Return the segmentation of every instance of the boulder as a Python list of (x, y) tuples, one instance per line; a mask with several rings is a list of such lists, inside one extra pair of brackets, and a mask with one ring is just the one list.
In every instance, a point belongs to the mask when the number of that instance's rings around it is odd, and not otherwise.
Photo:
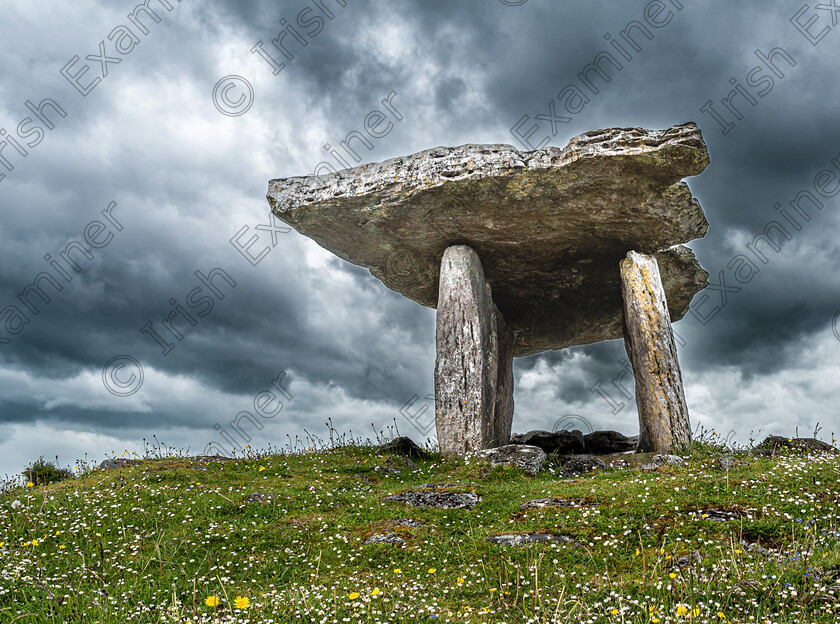
[(539, 430), (533, 430), (523, 434), (516, 434), (512, 436), (509, 443), (536, 446), (540, 448), (547, 454), (553, 453), (566, 454), (579, 454), (584, 452), (584, 438), (583, 433), (577, 430), (569, 431), (564, 430), (551, 432)]
[(638, 436), (628, 437), (616, 431), (610, 430), (592, 432), (583, 436), (584, 447), (587, 454), (600, 455), (604, 455), (637, 450)]
[(492, 466), (505, 465), (513, 465), (521, 469), (527, 474), (534, 476), (538, 473), (546, 459), (546, 454), (540, 447), (525, 445), (509, 444), (504, 446), (496, 448), (482, 450), (477, 452), (478, 456), (489, 460)]
[(429, 454), (420, 447), (412, 440), (408, 437), (402, 436), (394, 439), (378, 448), (376, 452), (379, 454), (392, 454), (399, 455), (421, 460), (428, 459)]

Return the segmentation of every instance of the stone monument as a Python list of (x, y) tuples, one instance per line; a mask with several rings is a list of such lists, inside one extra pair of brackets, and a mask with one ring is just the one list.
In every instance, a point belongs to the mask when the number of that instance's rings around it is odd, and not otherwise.
[(710, 160), (698, 126), (688, 123), (657, 131), (634, 128), (596, 130), (574, 137), (566, 147), (522, 152), (507, 144), (432, 148), (415, 154), (319, 176), (271, 179), (267, 197), (275, 216), (345, 260), (368, 269), (388, 287), (422, 305), (437, 309), (436, 334), (435, 404), (438, 439), (443, 455), (453, 455), (508, 444), (513, 413), (513, 357), (623, 337), (634, 371), (640, 426), (639, 449), (665, 453), (690, 442), (690, 427), (671, 324), (684, 316), (694, 295), (707, 285), (707, 274), (684, 243), (705, 236), (709, 223), (682, 178), (703, 172)]

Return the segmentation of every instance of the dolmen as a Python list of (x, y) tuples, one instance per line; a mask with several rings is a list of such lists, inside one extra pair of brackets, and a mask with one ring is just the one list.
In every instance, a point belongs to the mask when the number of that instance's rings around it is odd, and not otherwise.
[(565, 148), (550, 147), (525, 153), (503, 144), (438, 147), (407, 156), (322, 175), (270, 180), (267, 198), (275, 216), (344, 260), (366, 268), (387, 287), (426, 307), (436, 308), (435, 410), (438, 439), (444, 457), (508, 444), (513, 414), (513, 357), (623, 337), (634, 372), (640, 427), (638, 450), (667, 453), (690, 442), (691, 431), (671, 323), (684, 317), (693, 296), (707, 285), (708, 275), (684, 243), (705, 235), (709, 224), (683, 178), (701, 173), (710, 162), (706, 146), (697, 125), (688, 123), (661, 130), (620, 128), (591, 131), (573, 138)]

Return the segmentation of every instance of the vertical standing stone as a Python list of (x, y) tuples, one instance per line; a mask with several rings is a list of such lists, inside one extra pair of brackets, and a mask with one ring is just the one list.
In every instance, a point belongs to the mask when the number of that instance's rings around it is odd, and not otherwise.
[(512, 386), (512, 364), (514, 337), (492, 300), (490, 285), (486, 282), (479, 257), (473, 249), (463, 244), (446, 248), (441, 261), (436, 326), (435, 402), (437, 435), (442, 454), (450, 456), (506, 444), (509, 439), (513, 409)]
[(640, 425), (639, 450), (666, 453), (689, 444), (691, 437), (688, 412), (685, 400), (681, 375), (664, 291), (656, 259), (652, 256), (630, 251), (620, 264), (621, 283), (624, 316), (625, 346), (633, 367), (636, 387), (636, 399)]

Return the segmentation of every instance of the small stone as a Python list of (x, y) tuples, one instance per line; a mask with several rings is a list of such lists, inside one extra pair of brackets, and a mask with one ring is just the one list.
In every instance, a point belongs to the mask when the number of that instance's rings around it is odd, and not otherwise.
[(401, 470), (392, 467), (386, 466), (376, 466), (372, 469), (375, 471), (381, 473), (385, 475), (401, 475)]
[(729, 470), (737, 464), (744, 462), (739, 462), (733, 457), (729, 455), (723, 455), (716, 458), (716, 466), (724, 470)]
[(594, 457), (582, 457), (573, 459), (563, 465), (562, 472), (565, 476), (577, 476), (591, 471), (597, 469), (603, 469), (607, 467), (606, 462)]
[(702, 562), (702, 557), (697, 549), (689, 553), (691, 554), (679, 556), (673, 559), (673, 565), (677, 567), (688, 567), (694, 563), (698, 563)]
[(546, 453), (540, 448), (536, 446), (513, 444), (509, 444), (504, 446), (496, 448), (482, 450), (477, 452), (477, 456), (489, 459), (493, 467), (500, 465), (514, 465), (521, 469), (527, 474), (534, 476), (538, 473), (546, 459)]
[(414, 519), (408, 518), (403, 518), (396, 520), (397, 523), (405, 526), (412, 527), (417, 528), (415, 527), (425, 526), (425, 523)]
[(574, 542), (569, 536), (544, 533), (538, 533), (517, 534), (507, 534), (487, 536), (486, 541), (500, 545), (509, 545), (518, 546), (533, 543), (550, 542), (567, 543)]
[(687, 465), (685, 461), (681, 457), (674, 455), (657, 454), (653, 456), (650, 463), (640, 466), (640, 469), (647, 470), (653, 470), (666, 465), (681, 467), (686, 467)]
[(253, 493), (248, 497), (247, 503), (251, 503), (267, 501), (274, 497), (274, 494), (260, 493)]
[(742, 539), (740, 543), (744, 548), (750, 552), (756, 552), (763, 555), (773, 557), (777, 556), (777, 553), (760, 545), (758, 542), (751, 544)]
[(366, 540), (364, 544), (396, 544), (398, 545), (406, 543), (404, 539), (392, 533), (388, 533), (384, 534), (377, 534), (373, 535)]

